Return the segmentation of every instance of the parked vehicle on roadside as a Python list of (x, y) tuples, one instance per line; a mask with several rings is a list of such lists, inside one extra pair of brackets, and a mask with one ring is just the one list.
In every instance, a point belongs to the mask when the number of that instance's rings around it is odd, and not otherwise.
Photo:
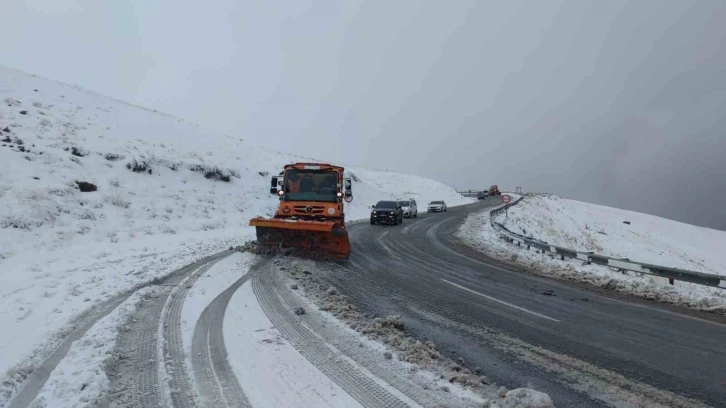
[(412, 198), (407, 200), (399, 200), (398, 203), (402, 206), (404, 218), (416, 218), (418, 213), (417, 210), (417, 205), (416, 200)]
[(370, 217), (370, 221), (371, 225), (380, 224), (386, 224), (397, 225), (403, 223), (403, 208), (398, 201), (379, 201), (372, 209)]
[(447, 211), (447, 207), (446, 203), (442, 200), (440, 201), (432, 201), (428, 204), (427, 211), (428, 212), (445, 212)]

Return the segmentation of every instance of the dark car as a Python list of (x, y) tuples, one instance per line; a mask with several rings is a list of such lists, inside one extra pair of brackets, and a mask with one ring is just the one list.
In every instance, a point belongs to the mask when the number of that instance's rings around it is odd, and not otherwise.
[(403, 223), (403, 208), (398, 201), (379, 201), (376, 205), (372, 207), (370, 218), (371, 225), (378, 224), (386, 224), (397, 225)]

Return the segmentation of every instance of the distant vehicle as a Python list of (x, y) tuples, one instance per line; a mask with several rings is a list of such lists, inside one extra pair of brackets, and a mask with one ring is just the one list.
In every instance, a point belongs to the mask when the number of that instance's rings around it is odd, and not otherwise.
[(417, 210), (417, 203), (413, 198), (408, 200), (399, 200), (399, 204), (401, 205), (403, 210), (403, 214), (405, 218), (416, 218), (418, 213)]
[(428, 204), (427, 211), (428, 212), (446, 212), (447, 210), (447, 206), (445, 202), (443, 201), (432, 201)]
[(370, 217), (370, 221), (371, 225), (380, 224), (378, 223), (396, 225), (403, 223), (403, 208), (398, 201), (379, 201), (372, 209)]
[(501, 193), (497, 185), (493, 185), (490, 187), (489, 194), (490, 195), (501, 195)]
[(482, 200), (489, 196), (489, 191), (481, 191), (477, 196), (477, 200)]

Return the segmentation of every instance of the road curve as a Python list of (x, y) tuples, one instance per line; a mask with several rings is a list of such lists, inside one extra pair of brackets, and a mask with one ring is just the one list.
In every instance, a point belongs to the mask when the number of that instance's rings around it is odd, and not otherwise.
[(406, 219), (403, 225), (388, 227), (358, 223), (348, 226), (353, 250), (348, 264), (317, 263), (327, 279), (362, 309), (379, 315), (400, 314), (412, 336), (434, 340), (444, 354), (463, 359), (472, 368), (479, 367), (495, 381), (512, 387), (529, 386), (550, 394), (558, 407), (620, 405), (645, 400), (671, 406), (721, 405), (726, 399), (726, 325), (694, 316), (699, 314), (664, 305), (644, 302), (576, 284), (538, 276), (504, 267), (456, 242), (452, 235), (469, 214), (490, 209), (496, 200), (453, 208), (446, 213), (421, 214), (418, 219)]

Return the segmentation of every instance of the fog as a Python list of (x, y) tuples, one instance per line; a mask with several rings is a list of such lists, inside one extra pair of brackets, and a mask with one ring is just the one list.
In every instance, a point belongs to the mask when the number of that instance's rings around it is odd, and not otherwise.
[(279, 150), (338, 163), (417, 173), (465, 190), (490, 186), (556, 193), (569, 198), (644, 212), (726, 231), (726, 2), (677, 0), (587, 1), (302, 1), (156, 1), (98, 2), (87, 0), (37, 0), (3, 5), (3, 21), (0, 25), (0, 64), (91, 89), (110, 96), (176, 115), (210, 128)]

